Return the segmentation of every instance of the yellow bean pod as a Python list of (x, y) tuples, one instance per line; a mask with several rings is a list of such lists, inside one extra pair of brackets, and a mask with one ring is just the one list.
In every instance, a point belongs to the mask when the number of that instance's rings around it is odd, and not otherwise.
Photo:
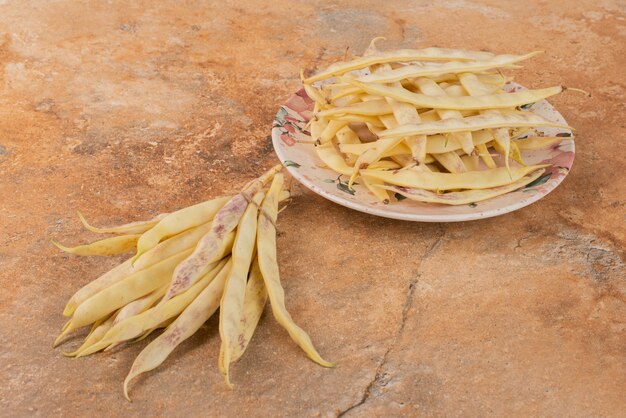
[(322, 133), (329, 122), (328, 119), (320, 118), (314, 116), (310, 121), (310, 127), (311, 137), (314, 141), (319, 139), (321, 137)]
[[(374, 142), (365, 143), (359, 144), (339, 144), (339, 148), (340, 152), (347, 154), (358, 155), (362, 155), (367, 152), (375, 151), (377, 149), (381, 149), (384, 144), (380, 144), (378, 140)], [(381, 154), (382, 156), (387, 157), (394, 155), (407, 154), (411, 153), (410, 149), (404, 142), (398, 141), (393, 148), (394, 152), (386, 151)], [(366, 166), (361, 168), (367, 168)]]
[[(344, 127), (337, 132), (336, 137), (337, 143), (342, 144), (356, 144), (361, 143), (359, 136), (348, 126)], [(356, 161), (357, 157), (353, 155), (345, 155), (345, 162), (350, 165), (354, 165)]]
[(490, 113), (484, 115), (472, 116), (465, 118), (445, 119), (438, 121), (420, 124), (404, 125), (378, 133), (381, 138), (392, 137), (401, 137), (409, 135), (430, 135), (442, 133), (448, 133), (468, 131), (475, 131), (492, 128), (509, 127), (529, 127), (540, 126), (557, 127), (570, 129), (568, 126), (550, 121), (536, 114), (524, 114), (508, 113), (502, 114)]
[(324, 93), (320, 90), (309, 84), (303, 84), (304, 89), (309, 98), (311, 98), (317, 104), (322, 108), (326, 107), (328, 104), (328, 99)]
[[(509, 161), (511, 154), (511, 143), (510, 136), (509, 132), (507, 128), (497, 128), (493, 130), (495, 142), (499, 146), (499, 151), (503, 156), (505, 161), (505, 165), (507, 168), (510, 166)], [(518, 162), (520, 162), (515, 157), (512, 158)]]
[(476, 97), (470, 96), (459, 97), (441, 96), (433, 97), (422, 94), (412, 92), (402, 87), (392, 87), (380, 84), (366, 84), (353, 80), (348, 81), (368, 93), (390, 97), (403, 102), (410, 103), (416, 106), (438, 109), (471, 110), (477, 110), (501, 108), (510, 108), (538, 101), (562, 92), (563, 88), (560, 86), (534, 90), (522, 90), (510, 93), (502, 93), (485, 96)]
[(458, 189), (484, 189), (502, 186), (509, 184), (534, 171), (547, 166), (548, 165), (532, 165), (534, 166), (516, 167), (510, 169), (510, 175), (505, 167), (500, 167), (488, 170), (462, 173), (450, 173), (418, 172), (410, 170), (388, 171), (366, 170), (361, 170), (361, 175), (376, 178), (393, 185), (439, 191)]
[(389, 115), (380, 115), (379, 118), (384, 125), (386, 129), (392, 129), (398, 126), (399, 124), (396, 118), (393, 114)]
[(249, 277), (246, 286), (243, 308), (238, 330), (238, 336), (235, 343), (231, 348), (231, 363), (236, 362), (244, 353), (253, 335), (262, 314), (268, 298), (266, 289), (257, 259), (255, 259), (251, 267)]
[(152, 307), (164, 294), (167, 289), (167, 285), (161, 287), (146, 295), (129, 303), (120, 309), (118, 313), (115, 316), (112, 326), (114, 326), (128, 318), (138, 314)]
[[(458, 138), (447, 135), (428, 135), (426, 150), (428, 154), (438, 154), (455, 151), (462, 150), (463, 148), (462, 144), (458, 141)], [(472, 146), (477, 148), (480, 144), (484, 144), (494, 139), (493, 136), (488, 130), (471, 131)]]
[[(391, 98), (386, 98), (387, 102), (391, 105), (395, 119), (398, 124), (406, 124), (421, 123), (421, 118), (414, 106), (406, 103), (397, 101)], [(418, 135), (416, 136), (408, 136), (404, 138), (405, 143), (409, 146), (412, 155), (415, 160), (423, 163), (426, 156), (426, 135)]]
[(348, 125), (349, 122), (352, 122), (349, 120), (330, 120), (323, 130), (318, 138), (312, 137), (317, 141), (315, 142), (323, 144), (332, 140), (332, 138), (336, 135), (338, 131)]
[(384, 124), (380, 120), (379, 118), (374, 116), (358, 115), (343, 114), (341, 115), (337, 115), (333, 116), (333, 121), (342, 121), (348, 123), (366, 123), (369, 127), (384, 128)]
[(324, 144), (319, 145), (315, 147), (317, 154), (324, 163), (335, 172), (346, 175), (352, 175), (353, 169), (350, 165), (348, 165), (344, 159), (335, 147), (335, 146), (331, 141)]
[[(507, 151), (498, 141), (495, 140), (485, 145), (490, 146), (498, 153), (504, 157), (504, 158), (511, 159), (522, 165), (524, 165), (521, 159), (521, 155), (519, 152), (515, 153), (511, 152), (512, 146), (509, 142)], [(504, 166), (508, 166), (508, 164)]]
[(459, 156), (456, 152), (446, 152), (448, 153), (436, 154), (431, 155), (445, 168), (451, 173), (462, 173), (468, 171), (463, 162)]
[(381, 187), (376, 187), (385, 184), (380, 180), (374, 178), (368, 177), (362, 177), (361, 180), (366, 187), (378, 200), (384, 204), (388, 204), (390, 202), (388, 193), (385, 189)]
[(495, 169), (497, 166), (486, 145), (484, 144), (477, 144), (476, 147), (478, 154), (485, 164), (489, 169)]
[[(128, 304), (119, 310), (119, 312), (115, 314), (115, 318), (111, 326), (114, 326), (126, 319), (142, 312), (153, 306), (164, 294), (167, 289), (167, 285), (166, 285)], [(104, 351), (108, 351), (116, 347), (122, 343), (116, 343), (108, 346)]]
[(507, 83), (513, 81), (513, 77), (506, 76), (500, 73), (496, 74), (490, 73), (477, 73), (477, 76), (482, 83), (491, 86), (492, 92), (498, 89), (502, 89)]
[(81, 288), (71, 297), (64, 308), (63, 315), (67, 317), (72, 316), (76, 308), (82, 303), (90, 297), (113, 284), (122, 280), (134, 272), (134, 270), (130, 259), (117, 266)]
[[(141, 341), (148, 337), (151, 333), (159, 329), (166, 328), (172, 323), (174, 322), (175, 318), (172, 317), (167, 319), (156, 326), (146, 331), (140, 336), (136, 338), (129, 342), (133, 344)], [(115, 345), (115, 344), (111, 345), (102, 351), (108, 351), (110, 346), (111, 347)], [(116, 344), (120, 344), (121, 343), (116, 343)]]
[(87, 244), (71, 247), (67, 247), (55, 241), (51, 241), (54, 245), (63, 251), (72, 254), (83, 256), (110, 256), (124, 253), (134, 249), (142, 234), (132, 234), (130, 235), (121, 235), (100, 240)]
[[(278, 323), (287, 330), (290, 336), (305, 352), (315, 362), (326, 367), (331, 367), (335, 365), (323, 359), (318, 353), (306, 332), (296, 325), (285, 306), (284, 291), (280, 283), (276, 252), (276, 229), (274, 225), (277, 218), (277, 202), (273, 193), (269, 193), (262, 205), (262, 212), (259, 216), (258, 222), (257, 243), (258, 259), (259, 265), (269, 297), (273, 314)], [(283, 178), (279, 178), (279, 183)]]
[(383, 99), (377, 99), (373, 100), (355, 103), (347, 106), (330, 108), (320, 112), (316, 115), (319, 117), (328, 118), (332, 118), (337, 115), (347, 114), (358, 115), (375, 116), (392, 113), (392, 107)]
[(211, 229), (212, 222), (207, 223), (193, 228), (176, 235), (160, 243), (155, 247), (145, 253), (134, 262), (133, 266), (135, 270), (139, 270), (154, 264), (160, 260), (167, 258), (182, 251), (195, 247), (198, 241)]
[[(257, 214), (261, 203), (265, 195), (262, 191), (254, 196), (253, 203), (249, 204), (241, 218), (233, 246), (232, 255), (233, 265), (226, 280), (220, 304), (220, 313), (219, 330), (222, 343), (220, 349), (223, 362), (221, 366), (227, 385), (232, 388), (229, 377), (229, 366), (232, 360), (231, 348), (237, 341), (244, 301), (246, 284), (255, 246), (257, 223)], [(278, 180), (282, 181), (282, 174), (277, 174), (274, 179), (267, 195), (271, 194), (278, 203), (278, 195), (283, 186), (277, 189), (274, 186)]]
[(516, 143), (511, 141), (510, 146), (510, 150), (511, 150), (510, 154), (512, 159), (521, 165), (526, 165), (522, 157), (521, 152)]
[(401, 144), (402, 138), (389, 138), (375, 141), (373, 147), (372, 147), (359, 156), (353, 168), (353, 171), (348, 183), (348, 187), (351, 188), (355, 180), (359, 173), (359, 170), (367, 168), (372, 164), (380, 160), (384, 155), (388, 155), (388, 152), (400, 144), (406, 146), (405, 144)]
[(357, 144), (361, 143), (359, 137), (350, 127), (346, 126), (338, 131), (336, 136), (337, 138), (337, 142), (341, 144)]
[(160, 214), (150, 220), (144, 221), (138, 221), (118, 226), (102, 228), (95, 227), (89, 224), (81, 212), (77, 212), (80, 220), (84, 227), (89, 230), (96, 233), (105, 233), (128, 234), (140, 234), (147, 231), (158, 223), (163, 218), (169, 214), (167, 213)]
[(528, 174), (509, 184), (492, 188), (481, 190), (468, 190), (455, 192), (439, 193), (427, 190), (414, 188), (409, 188), (387, 185), (379, 186), (385, 189), (400, 194), (412, 200), (423, 202), (444, 204), (449, 205), (463, 205), (481, 201), (505, 194), (525, 186), (540, 177), (545, 172), (544, 168)]
[(425, 62), (418, 65), (407, 65), (391, 70), (363, 76), (357, 78), (358, 81), (369, 83), (388, 83), (397, 82), (409, 78), (414, 78), (445, 74), (455, 74), (468, 72), (483, 71), (501, 67), (506, 67), (518, 62), (531, 58), (541, 53), (541, 50), (524, 55), (497, 55), (487, 60), (464, 62), (466, 61), (457, 61), (442, 63)]
[(329, 66), (328, 68), (314, 75), (303, 80), (303, 83), (308, 84), (331, 77), (344, 74), (351, 71), (365, 68), (374, 65), (393, 62), (430, 61), (453, 60), (465, 61), (476, 60), (485, 60), (493, 58), (495, 54), (479, 51), (471, 51), (437, 48), (426, 48), (421, 50), (400, 50), (378, 53), (357, 58), (351, 61), (345, 62), (338, 62)]

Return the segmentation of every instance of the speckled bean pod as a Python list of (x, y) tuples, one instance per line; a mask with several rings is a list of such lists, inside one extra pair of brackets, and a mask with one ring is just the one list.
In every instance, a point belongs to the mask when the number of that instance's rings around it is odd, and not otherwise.
[[(224, 376), (227, 384), (231, 386), (229, 375), (229, 366), (232, 360), (231, 347), (237, 342), (239, 325), (241, 320), (244, 302), (246, 283), (251, 263), (253, 259), (257, 225), (257, 216), (260, 205), (265, 195), (262, 191), (254, 196), (253, 203), (249, 204), (244, 213), (237, 228), (237, 235), (233, 244), (232, 257), (233, 265), (227, 277), (222, 298), (220, 304), (220, 312), (219, 331), (222, 342), (220, 350), (223, 363), (219, 366)], [(274, 192), (273, 187), (270, 187), (268, 194)], [(283, 177), (279, 173), (277, 177)]]
[(180, 314), (166, 330), (141, 351), (135, 360), (124, 382), (124, 395), (129, 401), (128, 388), (129, 382), (136, 377), (159, 366), (177, 346), (196, 332), (218, 309), (226, 278), (232, 267), (232, 261), (223, 264), (218, 274)]
[[(276, 197), (277, 192), (271, 190), (262, 205), (262, 212), (258, 218), (257, 246), (259, 266), (267, 289), (274, 317), (281, 326), (286, 329), (290, 336), (305, 352), (315, 362), (326, 367), (332, 367), (335, 365), (323, 359), (318, 353), (306, 332), (296, 325), (285, 306), (284, 291), (280, 283), (276, 252), (276, 229), (274, 225), (277, 218), (277, 201)], [(282, 176), (276, 176), (272, 185), (275, 190), (281, 190), (283, 181)]]
[(212, 220), (218, 212), (232, 197), (227, 196), (209, 200), (198, 204), (181, 209), (166, 216), (156, 225), (142, 235), (137, 244), (137, 253), (133, 260), (137, 260), (142, 254), (158, 245), (160, 241), (167, 237), (172, 236), (196, 226), (206, 223)]

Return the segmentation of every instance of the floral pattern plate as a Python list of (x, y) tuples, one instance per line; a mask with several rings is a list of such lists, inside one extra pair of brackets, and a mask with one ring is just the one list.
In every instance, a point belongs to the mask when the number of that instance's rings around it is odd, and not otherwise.
[[(347, 187), (347, 176), (342, 176), (328, 168), (325, 168), (317, 155), (309, 133), (304, 127), (312, 115), (313, 103), (302, 89), (288, 99), (279, 110), (274, 121), (272, 131), (272, 140), (276, 154), (295, 179), (314, 192), (338, 204), (363, 212), (384, 217), (410, 221), (433, 222), (453, 222), (473, 220), (501, 215), (524, 207), (544, 197), (561, 183), (572, 167), (575, 149), (571, 131), (557, 128), (538, 128), (539, 135), (550, 136), (562, 136), (563, 140), (558, 144), (542, 150), (525, 151), (521, 154), (526, 164), (551, 164), (543, 175), (522, 189), (480, 202), (457, 206), (418, 202), (407, 199), (400, 200), (393, 198), (389, 204), (384, 204), (376, 199), (363, 185), (355, 183), (352, 190)], [(557, 110), (544, 99), (525, 108), (545, 118), (563, 124), (567, 123)], [(525, 88), (515, 83), (510, 83), (505, 87), (510, 93)]]

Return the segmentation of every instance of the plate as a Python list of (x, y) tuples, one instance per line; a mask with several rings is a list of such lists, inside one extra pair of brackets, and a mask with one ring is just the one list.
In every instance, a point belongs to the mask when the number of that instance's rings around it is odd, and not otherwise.
[[(398, 201), (393, 197), (390, 204), (384, 204), (376, 199), (366, 187), (355, 183), (352, 190), (347, 187), (348, 177), (337, 173), (325, 167), (317, 155), (309, 133), (304, 127), (312, 115), (313, 103), (302, 89), (288, 99), (280, 108), (275, 118), (272, 129), (272, 140), (275, 151), (281, 161), (295, 179), (314, 192), (334, 202), (352, 209), (378, 216), (402, 220), (428, 222), (453, 222), (473, 220), (497, 216), (525, 207), (541, 199), (553, 190), (561, 183), (572, 167), (575, 151), (575, 147), (571, 131), (559, 128), (538, 128), (539, 135), (563, 137), (563, 141), (549, 148), (522, 152), (523, 159), (528, 165), (541, 164), (551, 164), (543, 175), (527, 186), (512, 192), (480, 202), (457, 206), (418, 202), (407, 199)], [(566, 125), (566, 121), (556, 109), (544, 99), (524, 108), (549, 120)], [(506, 92), (514, 92), (525, 88), (516, 83), (508, 83), (505, 87)]]

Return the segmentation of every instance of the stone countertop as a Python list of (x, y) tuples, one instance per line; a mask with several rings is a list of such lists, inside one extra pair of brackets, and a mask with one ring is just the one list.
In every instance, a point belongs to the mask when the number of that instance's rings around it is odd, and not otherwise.
[[(512, 2), (459, 0), (442, 2), (349, 0), (338, 4), (318, 1), (181, 2), (123, 1), (100, 2), (0, 0), (0, 263), (0, 415), (11, 416), (331, 416), (414, 415), (437, 416), (620, 416), (626, 409), (626, 311), (624, 139), (626, 11), (620, 0)], [(112, 224), (144, 218), (234, 190), (276, 162), (269, 137), (272, 119), (282, 101), (299, 87), (299, 68), (315, 69), (340, 57), (348, 46), (358, 54), (374, 36), (387, 36), (385, 47), (447, 46), (511, 53), (546, 50), (514, 74), (522, 84), (535, 87), (563, 84), (591, 91), (591, 98), (571, 92), (550, 99), (576, 130), (577, 154), (573, 170), (562, 185), (546, 198), (517, 212), (481, 221), (446, 224), (419, 224), (376, 218), (338, 206), (294, 185), (295, 198), (280, 218), (279, 259), (289, 309), (326, 357), (338, 363), (335, 369), (323, 369), (308, 360), (266, 310), (246, 355), (231, 369), (235, 389), (229, 391), (217, 369), (219, 338), (215, 317), (175, 351), (162, 367), (133, 382), (131, 404), (122, 397), (122, 382), (142, 344), (77, 360), (65, 358), (50, 346), (65, 319), (60, 314), (67, 299), (78, 288), (121, 260), (64, 256), (50, 244), (51, 238), (74, 244), (94, 237), (82, 229), (74, 213), (81, 209), (95, 224)]]

